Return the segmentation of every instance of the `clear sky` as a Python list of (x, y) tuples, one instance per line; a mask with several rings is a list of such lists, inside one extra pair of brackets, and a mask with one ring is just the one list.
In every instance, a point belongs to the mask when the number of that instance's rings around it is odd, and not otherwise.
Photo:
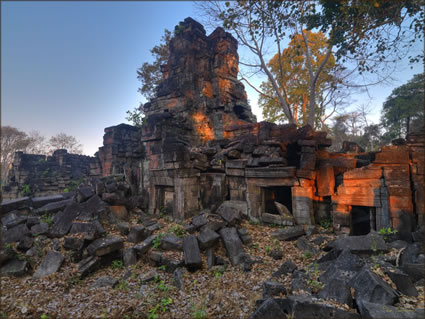
[[(142, 98), (136, 89), (141, 85), (136, 76), (136, 70), (145, 62), (151, 62), (152, 58), (149, 50), (159, 42), (165, 29), (173, 30), (178, 22), (189, 16), (197, 19), (197, 11), (191, 2), (177, 1), (103, 2), (99, 1), (87, 2), (32, 2), (1, 2), (1, 60), (2, 94), (1, 98), (2, 114), (1, 124), (13, 126), (25, 131), (36, 130), (47, 137), (63, 132), (76, 137), (83, 145), (85, 154), (93, 155), (101, 145), (104, 128), (125, 122), (126, 111), (139, 105)], [(412, 70), (406, 64), (400, 63), (399, 73), (394, 74), (398, 81), (389, 86), (372, 89), (374, 113), (377, 121), (382, 103), (394, 88), (406, 82), (416, 73), (422, 72), (424, 66), (418, 65)], [(246, 86), (249, 100), (258, 119), (261, 120), (261, 112), (257, 106), (257, 96), (254, 91)], [(357, 104), (367, 101), (367, 96), (356, 96)]]

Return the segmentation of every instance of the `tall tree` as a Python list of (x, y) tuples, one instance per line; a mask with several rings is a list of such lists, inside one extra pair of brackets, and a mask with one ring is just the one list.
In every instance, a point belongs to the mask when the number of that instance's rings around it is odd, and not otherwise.
[[(289, 123), (296, 123), (295, 117), (289, 104), (288, 91), (288, 85), (281, 83), (284, 59), (282, 55), (281, 43), (285, 39), (290, 39), (298, 34), (304, 45), (305, 64), (308, 76), (308, 82), (309, 108), (307, 124), (314, 126), (316, 111), (316, 96), (318, 79), (332, 52), (332, 45), (328, 43), (322, 58), (316, 69), (312, 63), (310, 33), (305, 30), (305, 24), (301, 18), (315, 7), (308, 1), (280, 1), (266, 0), (262, 1), (248, 0), (240, 0), (229, 2), (213, 1), (199, 2), (198, 6), (208, 14), (213, 22), (220, 23), (227, 29), (233, 32), (241, 44), (249, 49), (256, 59), (255, 62), (246, 63), (241, 61), (240, 64), (251, 68), (254, 73), (262, 72), (267, 78), (276, 100), (280, 105), (282, 111)], [(266, 61), (267, 52), (274, 43), (275, 48), (278, 71), (275, 75)], [(271, 96), (252, 85), (247, 76), (241, 76), (243, 80), (263, 96)]]
[(142, 86), (138, 90), (145, 98), (150, 99), (155, 96), (157, 86), (162, 79), (161, 65), (163, 65), (167, 63), (169, 55), (169, 43), (172, 37), (172, 34), (169, 30), (165, 29), (160, 44), (153, 47), (150, 51), (155, 60), (151, 63), (145, 62), (141, 68), (137, 69), (137, 79), (141, 82)]
[(424, 124), (424, 87), (425, 83), (424, 78), (424, 73), (420, 74), (417, 74), (405, 84), (393, 90), (390, 96), (386, 100), (383, 105), (381, 120), (381, 124), (385, 129), (385, 137), (387, 141), (400, 137), (404, 137), (408, 133), (420, 129)]
[(51, 152), (52, 152), (58, 149), (66, 149), (70, 153), (77, 154), (81, 154), (82, 152), (82, 146), (74, 136), (71, 136), (64, 133), (60, 133), (56, 135), (51, 137), (48, 142)]
[[(406, 54), (410, 54), (409, 50), (414, 43), (424, 41), (424, 0), (405, 0), (401, 1), (385, 0), (362, 1), (352, 0), (318, 0), (320, 10), (310, 10), (304, 18), (310, 29), (317, 28), (329, 34), (330, 42), (336, 49), (335, 54), (338, 59), (349, 59), (357, 61), (359, 71), (380, 72), (384, 64), (397, 61)], [(423, 61), (423, 51), (410, 56), (411, 63)]]
[(30, 145), (30, 141), (26, 133), (17, 129), (17, 128), (9, 126), (2, 126), (1, 129), (1, 184), (4, 184), (7, 178), (7, 174), (10, 167), (14, 159), (15, 152), (20, 151), (24, 151)]
[[(306, 59), (306, 46), (303, 38), (301, 34), (295, 34), (287, 47), (283, 50), (281, 54), (277, 54), (269, 61), (268, 65), (273, 75), (276, 79), (282, 91), (284, 86), (286, 86), (286, 96), (287, 102), (290, 107), (296, 123), (299, 126), (306, 126), (309, 115), (310, 103), (309, 85), (310, 79)], [(335, 63), (335, 59), (331, 53), (317, 80), (315, 91), (317, 92), (316, 96), (315, 125), (316, 128), (323, 128), (327, 119), (334, 114), (337, 105), (341, 107), (343, 95), (340, 76), (343, 68)], [(261, 89), (266, 94), (260, 95), (259, 104), (263, 109), (263, 114), (265, 119), (273, 122), (283, 120), (285, 116), (270, 81), (262, 82)], [(308, 40), (308, 44), (310, 48), (310, 64), (313, 70), (317, 70), (327, 53), (327, 39), (322, 32), (314, 33), (310, 31), (304, 31)]]

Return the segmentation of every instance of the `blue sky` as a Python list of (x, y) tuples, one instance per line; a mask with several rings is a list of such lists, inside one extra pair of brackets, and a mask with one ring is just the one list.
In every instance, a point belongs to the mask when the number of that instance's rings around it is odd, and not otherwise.
[[(27, 132), (35, 130), (48, 137), (61, 132), (75, 136), (83, 145), (85, 154), (93, 155), (102, 144), (103, 128), (125, 122), (126, 110), (133, 109), (143, 100), (137, 89), (141, 84), (136, 78), (136, 69), (146, 62), (151, 62), (152, 58), (149, 50), (158, 43), (165, 29), (173, 30), (178, 22), (189, 16), (197, 19), (197, 11), (191, 2), (178, 1), (104, 2), (1, 2), (2, 51), (1, 60), (2, 94), (1, 98), (2, 114), (1, 125), (11, 125)], [(394, 88), (408, 81), (415, 74), (423, 71), (423, 65), (417, 65), (412, 71), (404, 61), (399, 68), (399, 72), (393, 75), (398, 79), (392, 85), (372, 89), (372, 105), (375, 113), (373, 118), (377, 121), (382, 103)], [(257, 117), (261, 119), (260, 111), (256, 105), (257, 95), (254, 91), (246, 86), (249, 100)], [(362, 103), (369, 98), (365, 96), (355, 96), (356, 104)]]

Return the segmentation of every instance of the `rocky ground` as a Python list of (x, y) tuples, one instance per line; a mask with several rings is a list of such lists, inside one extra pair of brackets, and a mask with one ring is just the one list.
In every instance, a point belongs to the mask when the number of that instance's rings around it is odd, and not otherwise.
[[(393, 235), (383, 236), (375, 232), (365, 236), (336, 237), (331, 228), (294, 226), (280, 227), (247, 222), (236, 208), (219, 208), (215, 215), (208, 211), (180, 225), (165, 218), (148, 216), (136, 208), (125, 223), (118, 219), (93, 225), (95, 221), (78, 221), (88, 210), (81, 209), (90, 199), (76, 196), (63, 210), (66, 214), (57, 213), (53, 221), (47, 220), (44, 214), (37, 224), (33, 216), (23, 218), (16, 210), (2, 216), (3, 246), (1, 250), (1, 305), (0, 318), (286, 318), (330, 318), (387, 318), (422, 318), (424, 314), (423, 243), (423, 231), (414, 232), (412, 237), (399, 240)], [(69, 227), (64, 227), (64, 216), (68, 216)], [(72, 207), (80, 207), (78, 213), (72, 214)], [(31, 231), (26, 236), (23, 224)], [(47, 230), (42, 226), (32, 227), (48, 223)]]

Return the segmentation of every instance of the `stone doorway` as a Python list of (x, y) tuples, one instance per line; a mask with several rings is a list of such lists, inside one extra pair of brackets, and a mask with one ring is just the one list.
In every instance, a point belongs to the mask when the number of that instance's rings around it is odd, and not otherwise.
[(162, 214), (173, 215), (174, 209), (174, 187), (168, 186), (157, 186), (156, 189), (157, 195), (156, 193), (157, 204), (156, 202), (157, 213)]
[(263, 187), (263, 194), (264, 212), (271, 214), (279, 215), (279, 212), (274, 202), (278, 202), (286, 206), (286, 207), (292, 214), (292, 192), (290, 186), (275, 186), (271, 187)]
[(351, 213), (351, 235), (355, 236), (366, 235), (372, 230), (376, 230), (376, 211), (375, 207), (359, 206), (352, 206)]

